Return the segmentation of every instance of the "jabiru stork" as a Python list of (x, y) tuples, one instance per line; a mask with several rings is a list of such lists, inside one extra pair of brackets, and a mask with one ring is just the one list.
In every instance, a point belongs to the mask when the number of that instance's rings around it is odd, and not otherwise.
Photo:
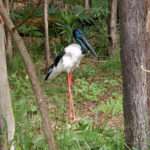
[(59, 54), (55, 59), (53, 64), (51, 65), (50, 66), (46, 75), (45, 80), (50, 79), (50, 80), (54, 78), (58, 75), (63, 72), (67, 72), (67, 76), (68, 94), (68, 118), (71, 123), (77, 119), (75, 113), (73, 97), (72, 92), (72, 87), (73, 83), (72, 81), (73, 77), (72, 73), (74, 70), (74, 69), (78, 67), (83, 56), (88, 53), (89, 50), (93, 56), (97, 57), (97, 55), (95, 51), (86, 39), (83, 33), (80, 29), (75, 29), (73, 32), (73, 36), (76, 42), (77, 43), (73, 43), (64, 48), (64, 51)]

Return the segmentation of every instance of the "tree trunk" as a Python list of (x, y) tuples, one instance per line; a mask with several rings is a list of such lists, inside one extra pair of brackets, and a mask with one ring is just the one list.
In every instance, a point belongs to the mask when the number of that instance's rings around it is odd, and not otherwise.
[[(13, 51), (12, 42), (11, 34), (6, 30), (6, 50), (8, 57), (9, 61), (11, 61), (13, 55)], [(10, 13), (10, 7), (9, 0), (5, 0), (5, 5), (7, 9), (8, 13), (9, 15)]]
[(121, 56), (123, 71), (123, 93), (124, 99), (123, 97), (124, 117), (125, 133), (126, 143), (129, 149), (130, 148), (135, 148), (141, 150), (148, 150), (148, 141), (147, 137), (148, 129), (148, 124), (147, 101), (147, 97), (146, 76), (146, 72), (142, 71), (141, 69), (141, 65), (145, 65), (145, 12), (144, 1), (138, 0), (130, 1), (132, 0), (123, 0), (120, 2), (120, 6), (121, 32)]
[(87, 10), (91, 8), (91, 6), (92, 0), (84, 0), (84, 5), (86, 10), (87, 8)]
[(9, 17), (9, 16), (5, 8), (4, 7), (2, 0), (0, 0), (0, 13), (2, 16), (4, 20), (5, 24), (10, 32), (11, 32), (13, 38), (16, 43), (16, 44), (25, 64), (26, 69), (28, 73), (29, 77), (31, 81), (32, 87), (36, 97), (37, 103), (42, 119), (43, 130), (45, 134), (45, 136), (47, 140), (49, 148), (49, 150), (57, 150), (51, 126), (51, 124), (48, 118), (48, 108), (47, 103), (48, 99), (45, 97), (40, 85), (39, 81), (37, 77), (34, 65), (32, 62), (31, 58), (28, 52), (26, 47), (25, 46), (24, 42), (20, 36), (15, 28), (15, 27), (13, 23)]
[[(145, 3), (146, 9), (146, 69), (150, 70), (150, 2), (149, 0), (145, 0), (146, 4)], [(147, 73), (147, 88), (148, 102), (149, 117), (149, 126), (150, 124), (150, 73)]]
[(109, 19), (108, 22), (108, 27), (109, 43), (109, 56), (114, 56), (116, 54), (117, 42), (117, 2), (118, 4), (117, 0), (110, 0), (109, 8), (110, 12), (108, 19)]
[(6, 51), (8, 56), (8, 60), (11, 61), (13, 56), (13, 50), (12, 43), (12, 39), (11, 35), (7, 30), (6, 33)]
[[(1, 71), (0, 80), (0, 111), (1, 127), (2, 129), (5, 128), (7, 129), (8, 142), (10, 145), (13, 139), (14, 139), (15, 129), (15, 122), (13, 112), (11, 101), (10, 89), (9, 87), (7, 71), (7, 67), (5, 51), (5, 36), (3, 20), (2, 19), (0, 15), (0, 73)], [(12, 144), (11, 149), (12, 150), (14, 150), (14, 146)], [(6, 122), (6, 127), (5, 124), (5, 120)]]
[(45, 31), (45, 70), (47, 70), (50, 64), (50, 59), (51, 57), (49, 43), (49, 36), (48, 21), (48, 0), (44, 0), (44, 17)]

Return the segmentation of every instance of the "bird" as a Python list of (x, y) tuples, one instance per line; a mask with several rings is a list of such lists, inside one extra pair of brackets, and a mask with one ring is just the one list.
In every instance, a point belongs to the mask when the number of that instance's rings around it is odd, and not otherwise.
[(68, 118), (71, 123), (77, 119), (76, 117), (74, 105), (72, 90), (73, 82), (73, 71), (77, 68), (79, 67), (81, 59), (89, 52), (95, 57), (97, 58), (97, 56), (96, 52), (92, 46), (90, 45), (85, 36), (83, 32), (79, 29), (74, 29), (73, 31), (73, 35), (75, 42), (76, 43), (72, 43), (65, 47), (63, 51), (55, 58), (53, 64), (50, 65), (46, 74), (45, 79), (46, 80), (50, 79), (51, 80), (63, 72), (65, 72), (67, 73), (67, 77), (68, 97)]

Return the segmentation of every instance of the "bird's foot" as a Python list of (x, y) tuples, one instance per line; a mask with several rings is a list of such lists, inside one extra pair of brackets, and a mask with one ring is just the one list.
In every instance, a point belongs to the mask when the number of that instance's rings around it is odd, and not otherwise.
[(81, 118), (77, 117), (76, 115), (70, 114), (69, 115), (69, 121), (70, 123), (74, 123), (79, 122)]

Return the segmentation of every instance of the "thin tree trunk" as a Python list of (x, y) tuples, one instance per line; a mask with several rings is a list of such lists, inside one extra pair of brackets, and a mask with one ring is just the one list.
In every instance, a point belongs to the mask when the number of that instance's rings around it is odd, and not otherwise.
[[(6, 28), (6, 50), (9, 60), (10, 61), (11, 61), (13, 54), (12, 40), (11, 35), (7, 30)], [(5, 5), (7, 9), (8, 14), (10, 14), (10, 7), (9, 0), (5, 0)]]
[(116, 54), (117, 42), (117, 0), (110, 0), (110, 5), (109, 3), (110, 7), (109, 5), (110, 13), (108, 23), (108, 27), (109, 43), (109, 56), (114, 56)]
[(84, 0), (84, 5), (86, 10), (87, 8), (87, 10), (91, 8), (91, 2), (92, 4), (91, 0)]
[[(149, 0), (145, 0), (146, 12), (146, 69), (150, 70), (150, 2)], [(149, 117), (149, 126), (150, 124), (150, 73), (147, 73), (147, 88), (148, 102)]]
[(8, 60), (11, 61), (13, 56), (13, 50), (12, 43), (12, 39), (11, 35), (7, 30), (6, 33), (6, 51), (8, 56)]
[[(0, 125), (2, 129), (5, 128), (7, 129), (8, 143), (11, 144), (12, 140), (14, 139), (15, 129), (15, 122), (13, 112), (11, 101), (11, 98), (9, 85), (7, 71), (7, 67), (5, 50), (5, 36), (3, 20), (2, 19), (0, 15), (0, 73), (1, 71), (0, 80), (0, 111), (1, 125)], [(12, 144), (11, 149), (12, 150), (14, 150), (14, 146)], [(7, 142), (4, 142), (6, 146), (6, 144)], [(5, 122), (6, 120), (6, 124), (5, 126)], [(4, 133), (5, 135), (5, 130)]]
[(120, 15), (121, 22), (120, 20), (121, 26), (121, 56), (123, 71), (123, 94), (124, 98), (123, 99), (124, 115), (125, 135), (126, 143), (128, 147), (128, 148), (125, 149), (131, 148), (131, 149), (135, 148), (141, 150), (148, 150), (148, 122), (147, 95), (146, 76), (146, 72), (142, 71), (141, 69), (141, 65), (145, 65), (145, 12), (144, 1), (138, 0), (130, 1), (132, 0), (124, 0), (120, 1), (120, 11), (121, 17)]
[(10, 0), (9, 3), (10, 4), (9, 7), (11, 11), (14, 9), (14, 0)]
[(49, 43), (49, 36), (48, 21), (48, 0), (44, 0), (44, 18), (45, 32), (45, 69), (47, 70), (50, 64), (50, 59), (51, 57)]
[(0, 13), (2, 16), (4, 20), (5, 24), (10, 32), (11, 32), (13, 38), (16, 43), (16, 44), (25, 64), (25, 66), (32, 84), (32, 87), (36, 97), (38, 107), (39, 107), (40, 112), (42, 119), (43, 130), (45, 134), (45, 136), (47, 140), (49, 148), (49, 150), (57, 150), (55, 142), (54, 137), (51, 126), (51, 123), (48, 118), (48, 108), (47, 104), (48, 100), (47, 97), (45, 97), (40, 85), (39, 81), (37, 77), (34, 65), (32, 62), (31, 58), (28, 52), (26, 47), (25, 46), (24, 42), (20, 36), (15, 28), (15, 27), (8, 15), (6, 10), (3, 5), (2, 0), (0, 0)]

